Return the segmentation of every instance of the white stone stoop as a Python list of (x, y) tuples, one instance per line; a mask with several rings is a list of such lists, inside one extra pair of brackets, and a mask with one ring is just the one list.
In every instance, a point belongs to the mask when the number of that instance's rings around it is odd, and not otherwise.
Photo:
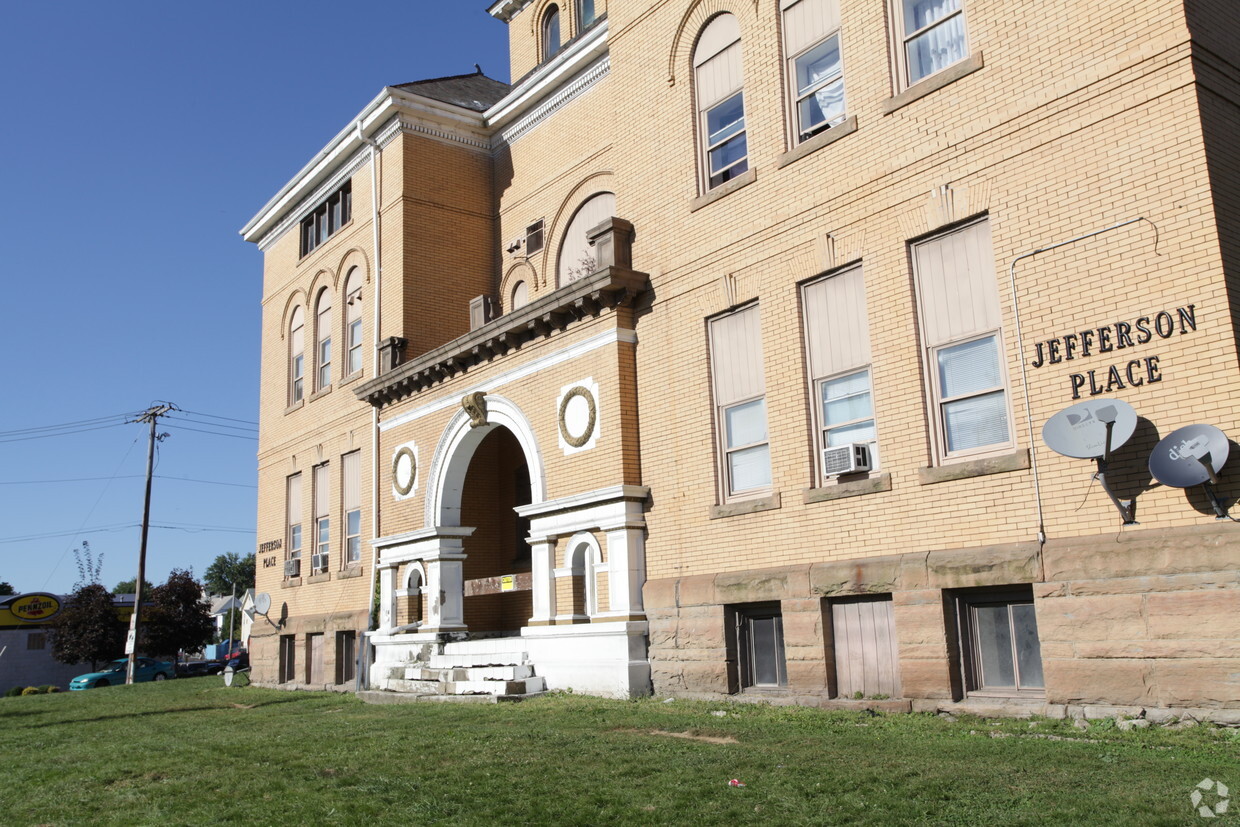
[[(401, 664), (390, 667), (380, 687), (387, 692), (413, 696), (407, 700), (449, 700), (454, 699), (519, 700), (546, 692), (545, 678), (536, 675), (522, 638), (486, 638), (437, 644), (438, 653), (432, 653), (428, 661)], [(364, 693), (370, 695), (383, 693)]]

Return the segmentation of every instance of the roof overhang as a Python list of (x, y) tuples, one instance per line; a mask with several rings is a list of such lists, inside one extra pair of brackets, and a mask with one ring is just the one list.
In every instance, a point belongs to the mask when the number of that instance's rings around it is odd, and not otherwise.
[(487, 9), (488, 14), (507, 23), (521, 11), (528, 6), (532, 4), (533, 0), (499, 0)]

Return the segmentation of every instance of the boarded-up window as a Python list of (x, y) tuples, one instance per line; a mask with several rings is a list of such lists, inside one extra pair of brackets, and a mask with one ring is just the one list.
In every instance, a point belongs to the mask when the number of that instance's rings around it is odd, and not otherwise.
[(879, 695), (898, 698), (901, 694), (899, 666), (891, 596), (832, 599), (830, 606), (836, 679), (836, 692), (839, 697), (872, 697)]
[(770, 487), (771, 477), (764, 388), (759, 306), (751, 306), (712, 320), (710, 327), (711, 366), (716, 413), (716, 424), (720, 445), (722, 492), (724, 499), (739, 495), (750, 495)]
[(359, 564), (361, 559), (360, 538), (361, 534), (360, 479), (360, 451), (355, 451), (342, 456), (342, 504), (345, 515), (345, 537), (344, 562), (346, 566)]
[(876, 430), (872, 397), (871, 356), (863, 273), (861, 267), (855, 267), (808, 284), (803, 289), (807, 355), (810, 373), (812, 406), (817, 424), (816, 450), (854, 443), (870, 445), (872, 467), (877, 468)]
[(596, 267), (595, 249), (589, 244), (587, 236), (588, 231), (615, 214), (615, 196), (610, 192), (594, 194), (580, 206), (565, 230), (560, 249), (558, 268), (559, 285), (563, 286), (593, 273)]
[(840, 20), (837, 0), (781, 0), (784, 41), (793, 123), (793, 144), (798, 143), (819, 132), (843, 121), (845, 116), (843, 71), (839, 37)]
[(708, 190), (747, 171), (747, 143), (743, 89), (743, 69), (739, 23), (732, 14), (720, 14), (712, 19), (703, 30), (695, 47), (693, 60), (703, 175), (703, 189)]
[(1010, 446), (1011, 438), (998, 292), (994, 273), (989, 222), (984, 220), (913, 246), (913, 257), (917, 280), (921, 328), (933, 408), (932, 416), (935, 444), (942, 459)]

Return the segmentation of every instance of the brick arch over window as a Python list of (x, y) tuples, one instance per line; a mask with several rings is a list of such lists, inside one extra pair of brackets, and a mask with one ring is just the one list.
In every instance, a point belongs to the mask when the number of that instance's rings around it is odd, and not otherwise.
[(504, 275), (501, 281), (500, 292), (502, 313), (510, 313), (514, 308), (512, 304), (512, 291), (518, 282), (524, 282), (531, 293), (538, 285), (538, 273), (534, 265), (526, 261), (520, 261), (513, 264)]
[(362, 274), (364, 283), (369, 284), (371, 280), (371, 269), (369, 259), (364, 250), (354, 247), (346, 251), (341, 257), (335, 272), (335, 286), (339, 289), (343, 289), (344, 284), (343, 279), (355, 268)]
[(280, 336), (282, 340), (287, 338), (287, 335), (290, 330), (293, 312), (299, 307), (304, 307), (308, 305), (308, 298), (306, 293), (299, 289), (293, 291), (286, 300), (281, 317), (281, 331)]
[(583, 202), (592, 195), (599, 192), (615, 192), (614, 183), (614, 175), (609, 169), (589, 174), (579, 181), (562, 201), (548, 227), (547, 240), (542, 255), (541, 278), (540, 285), (546, 287), (548, 280), (548, 270), (552, 271), (551, 279), (554, 284), (554, 268), (558, 260), (558, 255), (565, 231), (569, 223)]
[(743, 0), (698, 0), (686, 10), (677, 29), (669, 56), (667, 83), (669, 87), (676, 85), (679, 71), (685, 78), (693, 77), (692, 56), (698, 37), (707, 23), (719, 14), (730, 13), (736, 17), (741, 27), (743, 41), (747, 29), (756, 22), (759, 0), (747, 3)]

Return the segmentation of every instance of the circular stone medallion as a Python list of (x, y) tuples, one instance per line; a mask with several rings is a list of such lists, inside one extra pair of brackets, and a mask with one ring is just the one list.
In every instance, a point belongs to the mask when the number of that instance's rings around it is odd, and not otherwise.
[(585, 445), (594, 434), (597, 416), (596, 404), (593, 396), (589, 390), (582, 386), (575, 386), (568, 391), (562, 399), (559, 412), (559, 425), (562, 438), (570, 447), (579, 448)]
[(411, 448), (403, 447), (396, 452), (393, 462), (393, 476), (394, 486), (398, 494), (404, 496), (411, 493), (416, 479), (417, 461)]

